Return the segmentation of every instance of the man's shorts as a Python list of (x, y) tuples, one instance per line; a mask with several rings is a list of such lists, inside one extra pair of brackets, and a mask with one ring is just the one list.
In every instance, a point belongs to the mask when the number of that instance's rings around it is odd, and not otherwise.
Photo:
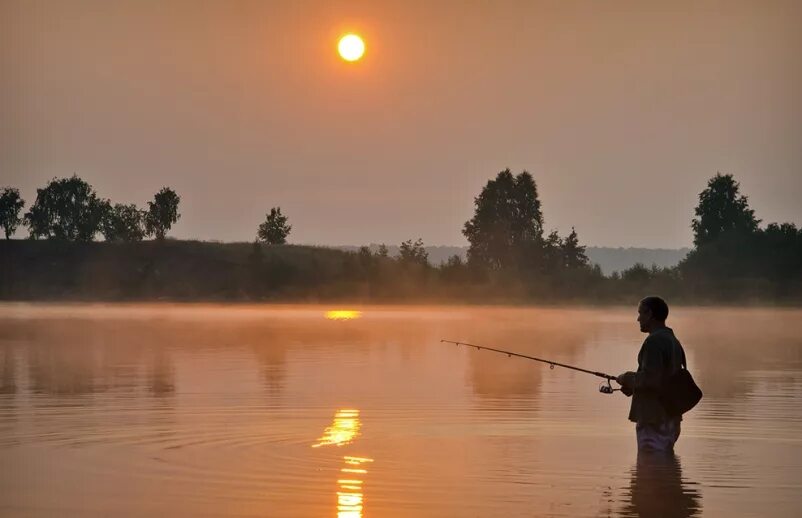
[(651, 451), (668, 452), (673, 451), (674, 445), (679, 437), (681, 429), (680, 422), (680, 418), (676, 418), (657, 423), (640, 423), (636, 424), (636, 432), (638, 447), (638, 451)]

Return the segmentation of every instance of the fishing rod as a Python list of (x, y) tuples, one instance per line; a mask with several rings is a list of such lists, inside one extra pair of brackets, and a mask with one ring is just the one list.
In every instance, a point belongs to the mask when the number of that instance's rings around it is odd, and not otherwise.
[(504, 350), (462, 342), (442, 339), (441, 338), (440, 343), (450, 343), (458, 346), (462, 345), (480, 350), (485, 350), (505, 354), (509, 357), (515, 356), (548, 364), (552, 370), (557, 366), (589, 374), (606, 379), (608, 383), (600, 385), (599, 390), (601, 393), (610, 394), (620, 389), (613, 388), (610, 382), (617, 380), (616, 376), (609, 375), (601, 372), (593, 371), (577, 367), (550, 360), (544, 359)]

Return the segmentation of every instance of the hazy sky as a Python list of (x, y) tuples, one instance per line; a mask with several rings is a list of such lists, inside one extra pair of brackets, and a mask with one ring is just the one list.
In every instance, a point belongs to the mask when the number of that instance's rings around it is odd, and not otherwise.
[[(251, 241), (270, 206), (280, 206), (292, 225), (291, 243), (358, 244), (422, 237), (427, 244), (465, 244), (461, 228), (473, 213), (473, 197), (501, 169), (530, 170), (538, 184), (547, 226), (566, 233), (573, 225), (588, 245), (677, 247), (691, 244), (690, 219), (700, 191), (716, 171), (734, 173), (763, 222), (802, 220), (802, 2), (616, 1), (317, 1), (20, 1), (0, 0), (0, 185), (18, 186), (30, 206), (36, 190), (54, 176), (81, 175), (112, 201), (143, 204), (164, 184), (181, 194), (181, 219), (170, 234), (177, 237)], [(348, 65), (336, 56), (337, 38), (346, 31), (360, 32), (368, 47), (363, 61)]]

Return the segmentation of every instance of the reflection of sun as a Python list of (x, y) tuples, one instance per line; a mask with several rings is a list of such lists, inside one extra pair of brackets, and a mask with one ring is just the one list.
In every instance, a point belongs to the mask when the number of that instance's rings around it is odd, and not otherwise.
[[(364, 506), (363, 478), (368, 472), (363, 465), (374, 461), (370, 458), (347, 455), (343, 457), (345, 466), (340, 468), (341, 478), (337, 479), (338, 489), (337, 494), (337, 518), (362, 518)], [(326, 428), (323, 435), (312, 447), (314, 448), (331, 445), (341, 446), (350, 443), (358, 436), (361, 425), (359, 418), (359, 410), (353, 409), (344, 409), (336, 412), (332, 425)]]
[[(361, 518), (364, 505), (364, 495), (362, 491), (363, 480), (360, 478), (346, 478), (342, 479), (338, 479), (339, 490), (337, 493), (337, 518)], [(349, 456), (344, 457), (345, 462), (348, 467), (342, 467), (340, 472), (359, 475), (350, 475), (353, 477), (367, 474), (367, 469), (357, 467), (364, 463), (373, 462), (373, 459)]]
[(363, 40), (357, 34), (347, 34), (340, 39), (338, 45), (338, 51), (341, 57), (345, 60), (351, 62), (359, 60), (364, 55), (365, 47)]
[(325, 318), (331, 320), (348, 320), (360, 318), (362, 315), (362, 311), (352, 310), (330, 310), (325, 312)]
[(361, 425), (359, 418), (359, 410), (344, 409), (337, 412), (335, 415), (333, 424), (325, 429), (324, 434), (312, 447), (317, 447), (329, 445), (335, 445), (339, 446), (350, 443), (359, 433)]

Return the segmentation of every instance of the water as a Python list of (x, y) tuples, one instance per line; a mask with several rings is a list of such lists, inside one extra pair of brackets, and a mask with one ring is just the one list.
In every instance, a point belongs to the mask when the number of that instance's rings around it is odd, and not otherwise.
[(495, 346), (615, 374), (633, 368), (641, 341), (634, 308), (592, 309), (361, 307), (361, 314), (326, 314), (334, 308), (313, 306), (101, 305), (0, 305), (0, 516), (164, 516), (355, 517), (674, 516), (796, 516), (802, 499), (802, 310), (673, 308), (669, 321), (688, 352), (689, 365), (706, 396), (685, 419), (675, 458), (651, 459), (636, 456), (633, 425), (627, 421), (628, 398), (598, 393), (599, 378), (527, 361), (438, 343), (441, 337)]

